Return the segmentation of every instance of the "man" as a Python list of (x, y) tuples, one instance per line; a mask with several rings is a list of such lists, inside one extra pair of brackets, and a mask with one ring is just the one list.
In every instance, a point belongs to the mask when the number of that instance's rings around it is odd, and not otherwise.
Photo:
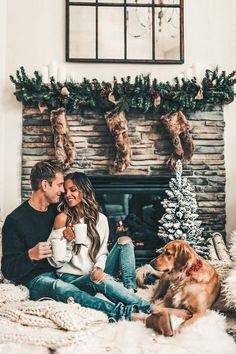
[[(124, 318), (130, 320), (140, 319), (144, 321), (148, 318), (147, 325), (155, 329), (159, 328), (157, 316), (146, 315), (159, 309), (155, 306), (133, 294), (127, 293), (124, 303), (120, 302), (115, 304), (108, 301), (97, 298), (81, 290), (74, 285), (60, 279), (59, 273), (48, 263), (47, 258), (52, 256), (50, 244), (47, 240), (52, 228), (55, 217), (57, 213), (56, 206), (64, 190), (63, 183), (64, 182), (62, 166), (56, 161), (44, 161), (36, 164), (32, 169), (30, 178), (32, 189), (32, 193), (31, 197), (12, 212), (6, 219), (3, 228), (3, 247), (2, 272), (5, 277), (16, 284), (23, 284), (29, 289), (31, 299), (37, 300), (43, 297), (49, 297), (61, 302), (68, 302), (72, 299), (83, 306), (88, 307), (105, 312), (109, 318), (113, 318), (117, 320)], [(97, 292), (103, 286), (110, 287), (112, 294), (112, 282), (108, 280), (93, 279)], [(167, 330), (164, 332), (169, 335), (173, 333), (170, 328), (168, 311), (163, 310), (161, 318), (167, 325)], [(69, 227), (65, 232), (72, 232)]]
[(46, 242), (49, 234), (50, 234), (56, 213), (56, 205), (59, 201), (61, 195), (64, 191), (63, 182), (64, 184), (63, 171), (61, 165), (55, 161), (38, 162), (32, 169), (30, 178), (33, 192), (29, 200), (24, 202), (9, 215), (6, 219), (2, 230), (3, 238), (3, 247), (2, 270), (5, 277), (17, 284), (25, 284), (38, 275), (53, 269), (47, 261), (47, 257), (51, 256), (51, 251), (50, 244)]

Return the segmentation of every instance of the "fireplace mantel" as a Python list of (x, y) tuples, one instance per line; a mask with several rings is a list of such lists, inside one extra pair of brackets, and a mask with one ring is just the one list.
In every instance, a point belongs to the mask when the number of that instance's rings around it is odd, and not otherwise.
[[(214, 107), (210, 110), (202, 112), (184, 112), (190, 124), (195, 147), (195, 152), (191, 162), (183, 168), (183, 173), (195, 187), (199, 208), (199, 217), (203, 222), (206, 232), (218, 231), (225, 234), (225, 174), (224, 151), (224, 122), (223, 111), (221, 107)], [(173, 172), (166, 163), (172, 151), (172, 144), (157, 114), (143, 114), (131, 112), (127, 116), (132, 157), (130, 166), (124, 172), (115, 174), (121, 176), (142, 176), (145, 181), (145, 176), (162, 177), (173, 177)], [(93, 176), (114, 176), (113, 164), (115, 152), (113, 140), (107, 128), (104, 116), (93, 111), (85, 111), (83, 115), (77, 112), (68, 116), (68, 121), (72, 138), (76, 145), (77, 157), (72, 168)], [(23, 112), (22, 173), (22, 199), (25, 200), (30, 194), (29, 176), (31, 168), (38, 161), (54, 157), (53, 137), (50, 124), (49, 115), (28, 107), (24, 107)]]

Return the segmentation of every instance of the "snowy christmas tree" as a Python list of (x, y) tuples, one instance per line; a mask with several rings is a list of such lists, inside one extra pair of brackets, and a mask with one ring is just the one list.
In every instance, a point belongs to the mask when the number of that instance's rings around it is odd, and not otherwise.
[(198, 254), (205, 258), (208, 258), (208, 248), (206, 244), (206, 240), (202, 235), (204, 229), (200, 227), (201, 221), (197, 220), (198, 216), (197, 211), (198, 207), (196, 199), (196, 194), (186, 177), (182, 177), (182, 165), (179, 159), (176, 164), (176, 177), (171, 179), (169, 183), (170, 190), (165, 191), (168, 197), (162, 202), (166, 212), (159, 222), (161, 225), (158, 232), (158, 236), (163, 239), (167, 243), (173, 240), (180, 239), (188, 241)]

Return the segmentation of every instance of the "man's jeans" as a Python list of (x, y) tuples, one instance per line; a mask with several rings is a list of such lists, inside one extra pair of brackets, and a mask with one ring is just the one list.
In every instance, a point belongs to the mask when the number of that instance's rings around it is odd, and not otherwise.
[[(32, 300), (37, 300), (44, 297), (48, 297), (61, 302), (67, 302), (69, 297), (73, 298), (75, 302), (83, 306), (88, 307), (105, 312), (109, 318), (114, 318), (115, 320), (124, 319), (130, 320), (132, 312), (139, 312), (150, 313), (152, 305), (150, 303), (131, 293), (120, 283), (116, 282), (112, 277), (108, 275), (103, 279), (99, 281), (93, 281), (91, 278), (91, 272), (82, 276), (78, 276), (69, 274), (60, 274), (55, 272), (44, 273), (36, 277), (26, 284), (30, 292), (30, 296)], [(122, 252), (118, 252), (125, 249), (133, 250), (131, 249), (132, 244), (128, 247), (124, 247), (130, 245), (128, 244), (114, 246), (114, 261), (109, 259), (113, 257), (111, 252), (108, 259), (106, 271), (111, 271), (114, 275), (117, 268), (117, 262)], [(112, 303), (108, 301), (94, 297), (97, 292), (104, 294)], [(125, 277), (129, 288), (131, 284), (129, 275)], [(125, 258), (128, 265), (129, 263), (129, 259)]]

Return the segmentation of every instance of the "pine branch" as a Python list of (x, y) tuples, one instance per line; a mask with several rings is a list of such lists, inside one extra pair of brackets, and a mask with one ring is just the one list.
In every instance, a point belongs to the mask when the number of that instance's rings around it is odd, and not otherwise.
[[(221, 105), (232, 102), (234, 98), (234, 89), (233, 87), (236, 82), (236, 70), (227, 75), (225, 71), (219, 72), (218, 68), (212, 70), (206, 69), (202, 83), (203, 99), (195, 99), (200, 88), (195, 77), (191, 79), (181, 79), (175, 78), (173, 86), (168, 82), (159, 82), (155, 77), (152, 81), (149, 75), (145, 76), (142, 75), (136, 76), (133, 84), (130, 76), (121, 79), (120, 84), (114, 76), (113, 80), (113, 84), (103, 81), (100, 83), (97, 79), (89, 80), (85, 78), (81, 83), (67, 82), (63, 84), (68, 90), (70, 94), (66, 97), (62, 97), (61, 92), (62, 84), (58, 82), (53, 78), (50, 79), (50, 86), (43, 83), (41, 75), (35, 70), (33, 78), (29, 78), (23, 66), (16, 73), (16, 78), (11, 74), (10, 79), (15, 87), (15, 93), (16, 99), (26, 105), (32, 105), (37, 107), (39, 104), (43, 103), (49, 107), (57, 108), (61, 105), (66, 107), (68, 114), (76, 109), (97, 109), (103, 112), (114, 109), (127, 112), (133, 109), (145, 113), (150, 112), (154, 112), (162, 114), (170, 114), (179, 110), (186, 111), (205, 110), (208, 104)], [(109, 100), (109, 95), (112, 90), (116, 105)], [(160, 95), (160, 103), (155, 105), (155, 97)]]

